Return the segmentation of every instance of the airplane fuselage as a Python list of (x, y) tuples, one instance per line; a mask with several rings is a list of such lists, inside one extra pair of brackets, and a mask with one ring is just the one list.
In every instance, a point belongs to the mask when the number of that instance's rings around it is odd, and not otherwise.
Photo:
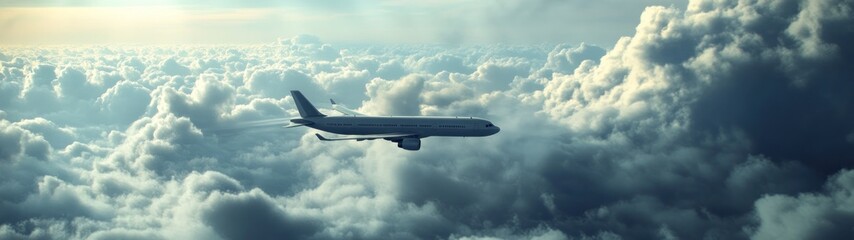
[(478, 137), (493, 135), (500, 131), (500, 128), (494, 125), (489, 121), (484, 119), (471, 117), (446, 117), (404, 116), (399, 117), (389, 116), (366, 116), (351, 110), (343, 110), (338, 108), (334, 101), (330, 100), (335, 109), (347, 115), (341, 116), (328, 116), (319, 112), (299, 91), (291, 91), (295, 104), (302, 118), (291, 119), (291, 122), (297, 124), (286, 128), (305, 126), (328, 132), (345, 135), (353, 135), (349, 137), (328, 138), (316, 133), (317, 138), (324, 141), (357, 140), (355, 141), (382, 139), (397, 143), (398, 148), (414, 151), (421, 149), (421, 138), (434, 136), (467, 137), (465, 136)]
[(406, 133), (416, 135), (420, 138), (432, 136), (464, 136), (479, 137), (493, 135), (501, 130), (485, 119), (470, 117), (444, 117), (410, 116), (401, 117), (389, 116), (329, 116), (317, 118), (306, 118), (294, 121), (295, 122), (307, 121), (311, 123), (305, 126), (332, 133), (347, 135), (362, 135)]

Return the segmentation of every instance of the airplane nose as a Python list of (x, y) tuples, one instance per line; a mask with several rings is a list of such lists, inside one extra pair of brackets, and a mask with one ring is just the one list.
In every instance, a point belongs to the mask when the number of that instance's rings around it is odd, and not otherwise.
[(495, 126), (493, 131), (492, 134), (496, 134), (496, 133), (500, 132), (500, 127)]

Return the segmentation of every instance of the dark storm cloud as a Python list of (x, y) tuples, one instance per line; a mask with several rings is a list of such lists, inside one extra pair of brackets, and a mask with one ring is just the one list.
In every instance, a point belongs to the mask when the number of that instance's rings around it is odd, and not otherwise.
[[(854, 84), (847, 78), (851, 71), (840, 66), (854, 61), (850, 54), (845, 54), (851, 47), (848, 41), (854, 37), (854, 31), (833, 26), (854, 21), (849, 15), (840, 13), (834, 9), (851, 9), (851, 1), (820, 1), (800, 4), (800, 10), (783, 16), (795, 19), (784, 29), (775, 20), (780, 17), (759, 15), (749, 20), (728, 22), (711, 17), (712, 21), (721, 24), (740, 24), (751, 26), (740, 33), (730, 35), (718, 34), (718, 40), (699, 43), (711, 47), (702, 54), (722, 54), (724, 59), (713, 64), (729, 66), (726, 77), (715, 78), (714, 84), (696, 104), (693, 119), (699, 131), (714, 131), (721, 128), (737, 128), (745, 132), (753, 141), (755, 150), (764, 154), (775, 160), (799, 160), (824, 174), (830, 174), (850, 165), (845, 163), (854, 153), (849, 143), (845, 142), (846, 130), (854, 127), (851, 122), (854, 113), (844, 110), (854, 99), (850, 93), (854, 90)], [(771, 6), (737, 7), (730, 11), (747, 12), (785, 12), (793, 3), (782, 2)], [(760, 29), (764, 35), (759, 38), (749, 35)], [(779, 31), (776, 35), (768, 34), (772, 29)], [(821, 120), (809, 116), (825, 116)], [(726, 52), (738, 52), (731, 56)], [(811, 114), (792, 114), (801, 112)]]
[[(434, 46), (349, 47), (339, 49), (307, 35), (254, 46), (69, 48), (10, 48), (0, 70), (0, 118), (0, 209), (11, 214), (0, 217), (0, 238), (118, 238), (165, 239), (304, 238), (394, 239), (429, 238), (477, 239), (490, 238), (575, 239), (724, 239), (837, 238), (850, 231), (852, 192), (850, 165), (854, 117), (849, 109), (852, 102), (850, 31), (852, 1), (691, 1), (687, 10), (653, 6), (644, 12), (633, 36), (623, 38), (607, 51), (593, 45), (440, 47)], [(425, 138), (420, 152), (403, 151), (384, 141), (320, 143), (307, 129), (283, 129), (276, 125), (298, 116), (287, 91), (299, 88), (327, 114), (327, 97), (340, 98), (353, 108), (372, 114), (474, 116), (488, 118), (503, 128), (500, 134), (485, 138)]]
[[(813, 53), (845, 47), (846, 43), (813, 35), (814, 30), (803, 30), (793, 34), (793, 29), (816, 29), (820, 26), (800, 27), (807, 22), (811, 25), (852, 19), (831, 14), (830, 20), (811, 13), (828, 11), (824, 7), (850, 8), (850, 2), (829, 2), (802, 4), (793, 11), (780, 10), (787, 3), (745, 4), (692, 1), (684, 18), (678, 10), (649, 7), (642, 17), (635, 37), (623, 39), (594, 67), (581, 66), (573, 75), (558, 77), (546, 86), (546, 105), (551, 114), (579, 134), (611, 142), (608, 150), (597, 150), (595, 155), (578, 157), (607, 164), (604, 169), (577, 167), (552, 167), (553, 182), (567, 193), (580, 192), (579, 186), (598, 182), (575, 177), (594, 172), (598, 175), (611, 175), (611, 169), (619, 169), (615, 176), (596, 189), (618, 188), (579, 198), (555, 195), (555, 203), (568, 201), (581, 209), (638, 195), (652, 195), (645, 202), (664, 201), (663, 205), (644, 205), (630, 208), (641, 212), (630, 215), (638, 229), (601, 228), (612, 232), (637, 238), (665, 238), (662, 233), (682, 238), (725, 237), (750, 237), (736, 232), (740, 225), (749, 223), (742, 214), (750, 215), (750, 203), (764, 193), (794, 193), (817, 188), (816, 181), (849, 165), (844, 162), (854, 156), (844, 139), (853, 117), (839, 106), (850, 104), (852, 88), (845, 69), (818, 67), (823, 62), (843, 63), (852, 61), (831, 51), (824, 54)], [(685, 216), (681, 225), (660, 217), (670, 210), (703, 211), (696, 217)], [(851, 35), (847, 29), (823, 30), (830, 35)], [(792, 19), (781, 27), (762, 27), (762, 23), (779, 24), (779, 19)], [(794, 72), (785, 62), (802, 61)], [(748, 154), (763, 154), (759, 161), (749, 160)], [(745, 178), (763, 188), (748, 188)], [(804, 181), (799, 183), (785, 180), (795, 176)], [(642, 213), (646, 208), (663, 208), (649, 213)], [(636, 183), (657, 183), (653, 188)], [(620, 175), (634, 176), (622, 182)], [(654, 165), (647, 165), (645, 159), (655, 160)], [(619, 210), (606, 215), (620, 216)], [(614, 150), (625, 143), (628, 148)], [(650, 150), (637, 150), (638, 145)], [(602, 226), (617, 226), (611, 222)], [(726, 180), (729, 186), (719, 185)], [(627, 196), (608, 196), (622, 193)]]
[(201, 212), (201, 219), (223, 237), (227, 239), (279, 239), (304, 238), (312, 235), (320, 229), (317, 222), (311, 219), (290, 216), (282, 208), (259, 189), (255, 189), (248, 192), (235, 195), (215, 193), (208, 199), (204, 208), (209, 210)]

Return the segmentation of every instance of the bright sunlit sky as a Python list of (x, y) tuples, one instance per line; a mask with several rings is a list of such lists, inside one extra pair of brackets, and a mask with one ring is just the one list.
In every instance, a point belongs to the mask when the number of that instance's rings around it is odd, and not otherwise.
[(414, 1), (392, 0), (343, 0), (321, 1), (306, 0), (290, 1), (251, 1), (223, 0), (206, 1), (174, 0), (65, 1), (47, 0), (21, 1), (0, 0), (0, 44), (82, 44), (127, 43), (161, 44), (168, 43), (262, 43), (275, 41), (276, 37), (287, 37), (299, 34), (313, 34), (330, 43), (457, 43), (470, 44), (493, 43), (521, 43), (587, 42), (610, 47), (621, 36), (632, 35), (642, 9), (650, 5), (674, 6), (684, 10), (687, 1), (671, 0), (603, 1), (571, 0), (508, 0), (488, 1), (466, 0), (432, 0)]

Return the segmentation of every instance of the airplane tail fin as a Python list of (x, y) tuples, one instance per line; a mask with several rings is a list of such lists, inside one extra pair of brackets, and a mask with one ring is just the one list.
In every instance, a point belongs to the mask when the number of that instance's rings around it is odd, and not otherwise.
[(325, 115), (319, 112), (303, 95), (300, 91), (291, 91), (291, 94), (297, 107), (301, 117), (303, 118), (320, 117), (325, 117)]

